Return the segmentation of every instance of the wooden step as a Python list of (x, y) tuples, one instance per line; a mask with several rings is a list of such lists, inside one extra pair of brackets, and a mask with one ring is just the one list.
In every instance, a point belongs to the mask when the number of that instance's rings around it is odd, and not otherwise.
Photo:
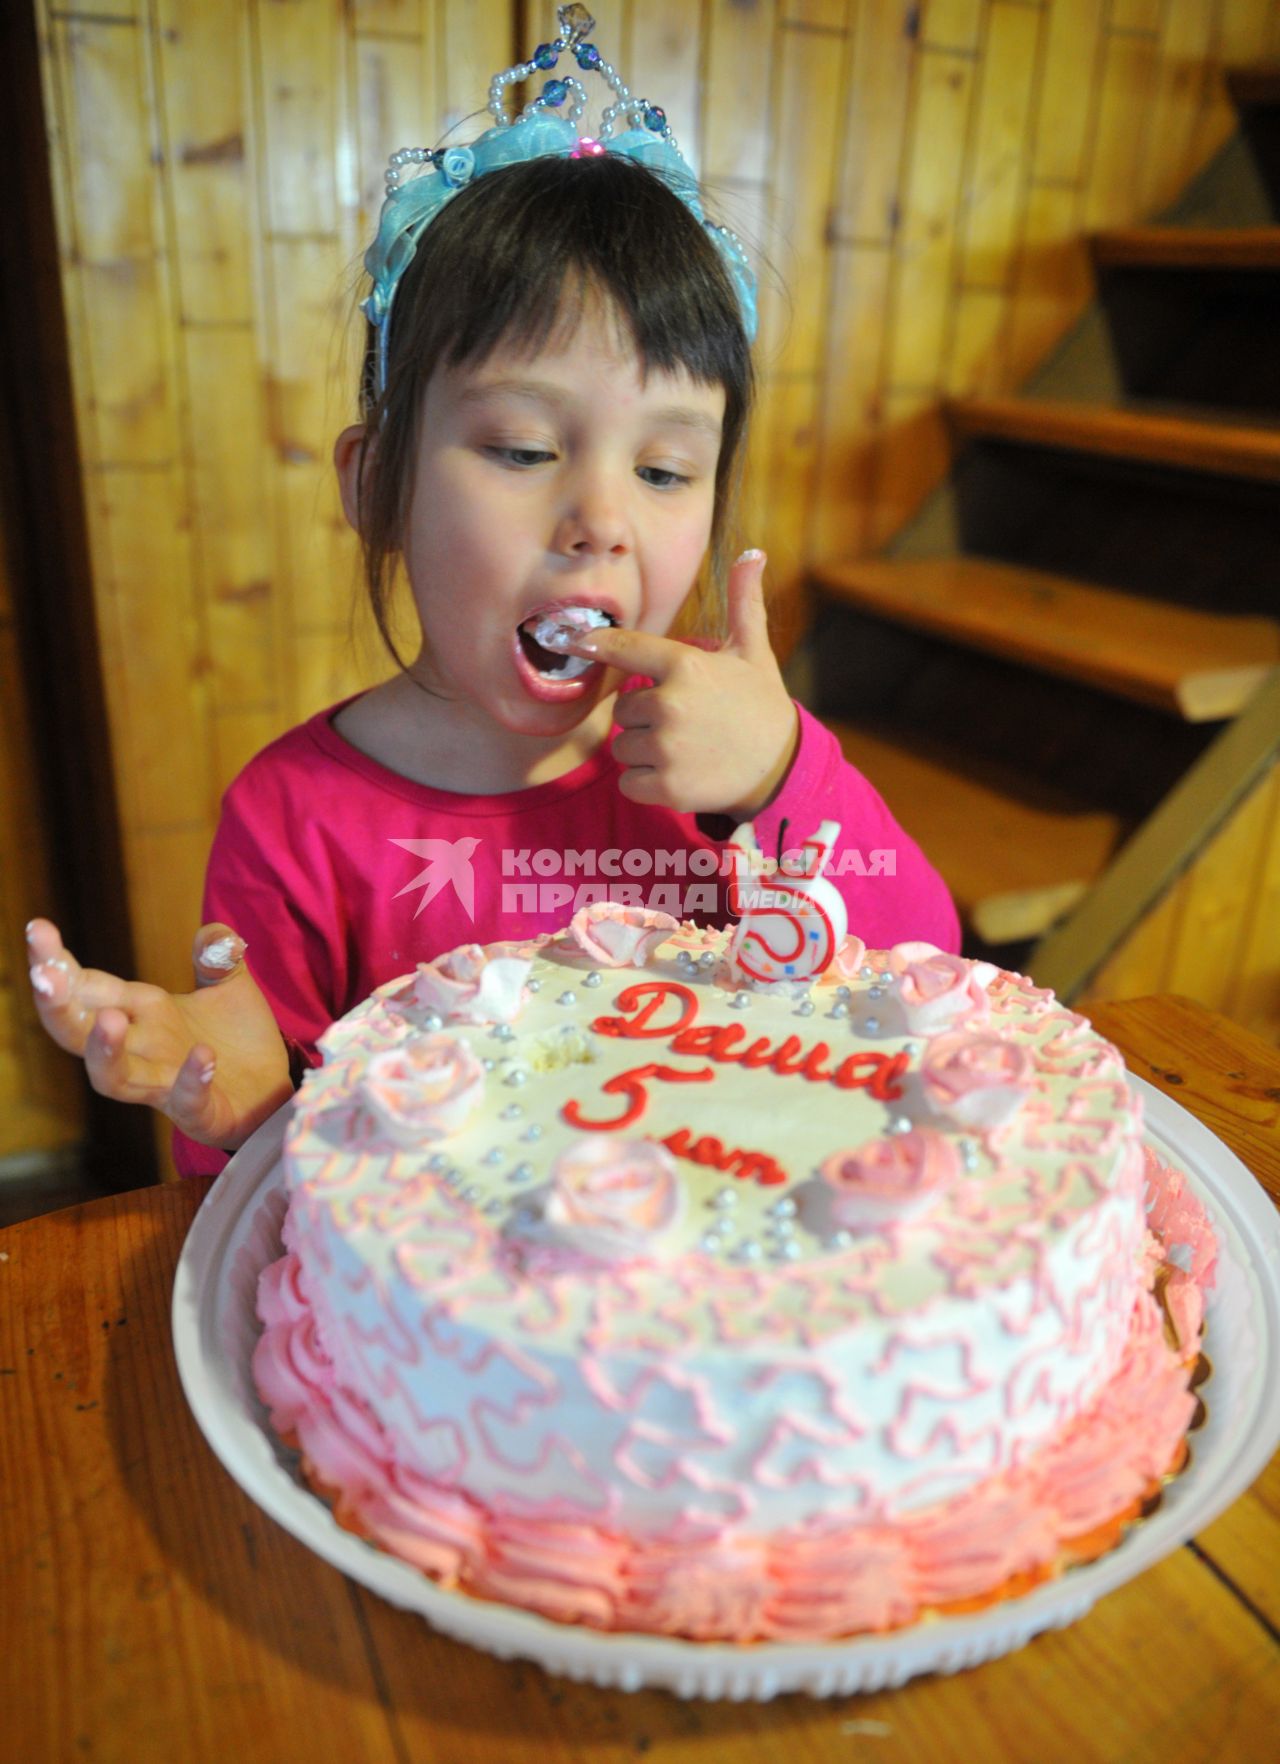
[(1113, 591), (1044, 572), (967, 556), (917, 559), (867, 559), (824, 565), (813, 571), (812, 580), (824, 592), (867, 613), (1143, 703), (1198, 723), (1237, 715), (1280, 659), (1280, 623), (1267, 618), (1216, 614)]
[(966, 441), (994, 440), (1016, 442), (1040, 448), (1098, 455), (1228, 477), (1280, 482), (1280, 427), (1191, 419), (1134, 408), (1010, 398), (951, 400), (944, 405), (955, 436)]
[(829, 721), (847, 758), (862, 771), (946, 880), (965, 922), (992, 946), (1041, 936), (1077, 905), (1119, 847), (1129, 828), (1117, 817), (1076, 799), (1029, 785), (1011, 769), (979, 761), (959, 761), (930, 744), (842, 721)]
[(1094, 263), (1099, 269), (1140, 268), (1175, 270), (1217, 270), (1280, 271), (1280, 226), (1221, 229), (1167, 227), (1138, 227), (1094, 233), (1090, 242)]
[(1280, 105), (1280, 60), (1226, 69), (1225, 82), (1233, 103), (1240, 109), (1276, 107)]

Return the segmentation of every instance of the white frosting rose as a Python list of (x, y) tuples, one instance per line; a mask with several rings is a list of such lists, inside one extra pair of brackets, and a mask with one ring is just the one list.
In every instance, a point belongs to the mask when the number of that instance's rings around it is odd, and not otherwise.
[(643, 968), (653, 950), (681, 927), (678, 920), (664, 912), (612, 902), (594, 902), (581, 908), (570, 921), (569, 935), (592, 960), (605, 967), (629, 965)]
[(831, 1191), (831, 1216), (839, 1226), (854, 1229), (866, 1229), (913, 1218), (932, 1206), (959, 1174), (959, 1158), (955, 1146), (940, 1131), (927, 1127), (872, 1140), (853, 1152), (837, 1152), (823, 1163), (819, 1172)]
[(897, 975), (897, 992), (909, 1034), (931, 1035), (965, 1021), (983, 1021), (989, 1013), (988, 984), (997, 971), (991, 963), (972, 963), (961, 957), (934, 950), (930, 954), (906, 956), (907, 949), (930, 949), (929, 945), (905, 945), (891, 952), (890, 963)]
[(457, 947), (429, 963), (420, 963), (417, 974), (403, 993), (397, 995), (399, 1001), (440, 1015), (443, 1019), (482, 1024), (515, 1021), (526, 1000), (525, 986), (532, 964), (530, 956), (515, 953), (516, 946), (470, 944)]
[(544, 1216), (559, 1241), (591, 1259), (613, 1264), (648, 1257), (682, 1216), (684, 1193), (674, 1160), (665, 1147), (649, 1140), (597, 1133), (560, 1155), (551, 1169), (552, 1184)]
[(939, 1036), (926, 1048), (921, 1067), (924, 1090), (933, 1108), (963, 1128), (986, 1129), (999, 1126), (1011, 1119), (1033, 1088), (1034, 1067), (1027, 1050), (990, 1032), (975, 1031)]
[(468, 1046), (447, 1033), (409, 1036), (404, 1042), (371, 1058), (360, 1085), (362, 1100), (388, 1136), (404, 1147), (434, 1142), (460, 1130), (477, 1108), (483, 1096), (485, 1071)]

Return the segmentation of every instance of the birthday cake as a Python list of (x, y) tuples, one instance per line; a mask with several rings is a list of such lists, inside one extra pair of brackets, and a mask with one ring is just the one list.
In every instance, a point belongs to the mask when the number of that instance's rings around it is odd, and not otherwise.
[(330, 1030), (295, 1102), (285, 1144), (285, 1254), (261, 1276), (255, 1378), (273, 1423), (342, 1522), (453, 1589), (597, 1628), (745, 1642), (839, 1637), (1004, 1598), (1112, 1545), (1178, 1461), (1196, 1400), (1191, 1390), (1213, 1239), (1194, 1197), (1141, 1146), (1141, 1111), (1115, 1049), (1028, 979), (914, 944), (867, 951), (811, 879), (794, 879), (719, 932), (605, 902), (582, 910), (562, 934), (524, 946), (468, 946), (383, 987)]

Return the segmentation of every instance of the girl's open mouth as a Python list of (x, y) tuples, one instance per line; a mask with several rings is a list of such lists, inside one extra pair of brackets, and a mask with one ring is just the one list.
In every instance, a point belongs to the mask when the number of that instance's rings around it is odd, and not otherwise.
[(587, 689), (586, 676), (599, 664), (552, 646), (560, 636), (578, 634), (618, 623), (613, 616), (594, 607), (572, 606), (534, 614), (517, 627), (515, 647), (517, 669), (527, 690), (534, 696), (548, 702), (578, 696)]

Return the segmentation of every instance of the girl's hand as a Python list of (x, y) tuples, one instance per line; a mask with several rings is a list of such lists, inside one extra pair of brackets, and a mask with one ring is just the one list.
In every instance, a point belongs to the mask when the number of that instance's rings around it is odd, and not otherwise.
[(116, 1100), (149, 1104), (163, 1113), (194, 1141), (232, 1150), (292, 1094), (286, 1047), (269, 1005), (243, 962), (244, 942), (224, 924), (204, 925), (196, 935), (193, 951), (196, 992), (174, 996), (153, 985), (123, 980), (101, 971), (83, 969), (63, 944), (55, 924), (35, 918), (27, 930), (34, 1001), (44, 1027), (59, 1045), (83, 1059), (93, 1089)]
[(749, 550), (733, 564), (728, 583), (729, 636), (722, 648), (711, 652), (674, 640), (633, 630), (598, 628), (564, 646), (570, 653), (587, 654), (628, 674), (647, 674), (655, 684), (620, 696), (614, 714), (623, 731), (614, 741), (612, 752), (625, 769), (619, 787), (633, 801), (660, 804), (685, 813), (719, 813), (744, 821), (763, 809), (777, 792), (793, 760), (799, 732), (797, 711), (787, 691), (769, 641), (763, 593), (764, 553)]

